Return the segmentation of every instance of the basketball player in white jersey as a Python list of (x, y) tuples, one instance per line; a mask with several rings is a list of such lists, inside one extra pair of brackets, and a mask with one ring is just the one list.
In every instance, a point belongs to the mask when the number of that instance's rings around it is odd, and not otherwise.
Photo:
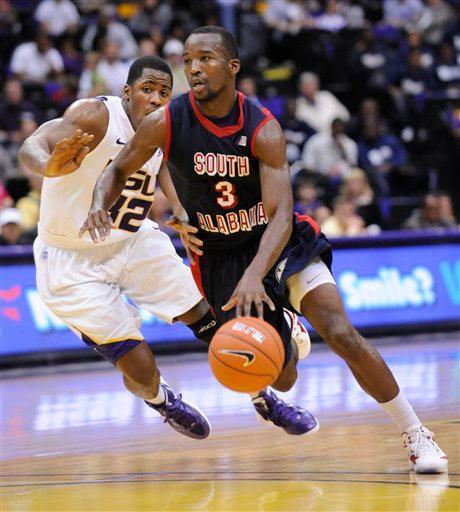
[(179, 320), (188, 325), (197, 337), (205, 339), (214, 333), (216, 322), (196, 287), (189, 269), (177, 255), (170, 240), (153, 222), (146, 218), (153, 201), (156, 179), (169, 200), (177, 217), (185, 218), (166, 169), (162, 165), (163, 152), (159, 150), (128, 182), (121, 196), (110, 212), (115, 227), (105, 241), (95, 245), (89, 236), (79, 238), (78, 233), (90, 205), (95, 182), (107, 165), (117, 156), (144, 116), (168, 102), (171, 96), (172, 76), (169, 66), (158, 57), (143, 57), (132, 63), (122, 98), (109, 96), (77, 101), (67, 109), (63, 117), (43, 124), (22, 146), (19, 156), (22, 163), (31, 170), (44, 176), (38, 233), (34, 246), (38, 291), (45, 304), (86, 343), (121, 371), (127, 389), (158, 411), (176, 431), (196, 439), (205, 439), (210, 433), (210, 423), (199, 410), (183, 401), (161, 378), (153, 355), (139, 330), (140, 321), (135, 309), (121, 299), (124, 293), (136, 304), (169, 323)]

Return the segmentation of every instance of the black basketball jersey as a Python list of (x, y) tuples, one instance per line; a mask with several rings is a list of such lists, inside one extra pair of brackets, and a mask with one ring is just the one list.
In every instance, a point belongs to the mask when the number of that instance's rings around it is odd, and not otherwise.
[(190, 223), (199, 229), (198, 237), (204, 241), (204, 249), (219, 250), (227, 250), (236, 248), (255, 238), (261, 236), (268, 222), (262, 202), (258, 160), (254, 157), (254, 145), (257, 134), (264, 124), (273, 118), (270, 112), (238, 92), (234, 123), (226, 126), (203, 115), (199, 109), (191, 92), (173, 99), (166, 109), (166, 133), (165, 156), (177, 194), (189, 217)]

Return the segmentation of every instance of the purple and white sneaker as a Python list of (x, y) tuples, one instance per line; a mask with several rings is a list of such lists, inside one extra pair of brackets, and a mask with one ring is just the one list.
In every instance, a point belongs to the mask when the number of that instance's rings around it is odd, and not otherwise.
[(146, 401), (147, 405), (157, 411), (160, 415), (164, 417), (164, 422), (169, 424), (175, 430), (181, 434), (196, 439), (205, 439), (210, 435), (211, 427), (209, 420), (198, 408), (188, 404), (182, 400), (182, 394), (176, 396), (170, 387), (164, 383), (160, 383), (166, 394), (166, 402), (160, 405), (156, 405)]
[(258, 396), (252, 399), (253, 404), (257, 414), (260, 419), (283, 429), (287, 434), (294, 435), (310, 435), (319, 430), (320, 426), (316, 418), (306, 410), (299, 407), (287, 404), (283, 401), (272, 391), (268, 389), (260, 392)]

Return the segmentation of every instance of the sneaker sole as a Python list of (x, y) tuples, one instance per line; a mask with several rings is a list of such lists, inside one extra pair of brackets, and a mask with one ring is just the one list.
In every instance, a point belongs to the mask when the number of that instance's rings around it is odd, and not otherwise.
[[(255, 411), (256, 417), (259, 422), (263, 424), (268, 425), (273, 428), (280, 429), (287, 435), (291, 436), (295, 434), (290, 434), (285, 431), (282, 427), (279, 427), (275, 425), (270, 421), (269, 420), (265, 420), (260, 414)], [(320, 423), (316, 418), (315, 416), (316, 423), (317, 423), (315, 427), (309, 431), (305, 433), (298, 435), (302, 435), (307, 437), (312, 435), (317, 432), (320, 428)]]
[(410, 461), (409, 466), (411, 470), (418, 474), (439, 474), (448, 473), (448, 464), (447, 462), (441, 466), (442, 465), (434, 466), (435, 465), (419, 466), (421, 465), (416, 466), (411, 462)]

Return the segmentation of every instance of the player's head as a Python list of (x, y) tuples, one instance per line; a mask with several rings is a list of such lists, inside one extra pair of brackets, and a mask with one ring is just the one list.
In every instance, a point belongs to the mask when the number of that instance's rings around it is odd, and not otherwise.
[(156, 56), (145, 56), (135, 60), (130, 67), (126, 84), (123, 90), (123, 98), (125, 107), (128, 115), (135, 129), (145, 116), (169, 102), (171, 95), (173, 83), (173, 79), (171, 70), (168, 64), (162, 59)]
[(198, 101), (208, 101), (216, 97), (227, 88), (235, 88), (235, 78), (240, 68), (240, 62), (238, 58), (238, 47), (234, 36), (228, 31), (222, 27), (216, 26), (205, 26), (194, 30), (186, 40), (184, 48), (184, 57), (185, 73), (193, 94)]

